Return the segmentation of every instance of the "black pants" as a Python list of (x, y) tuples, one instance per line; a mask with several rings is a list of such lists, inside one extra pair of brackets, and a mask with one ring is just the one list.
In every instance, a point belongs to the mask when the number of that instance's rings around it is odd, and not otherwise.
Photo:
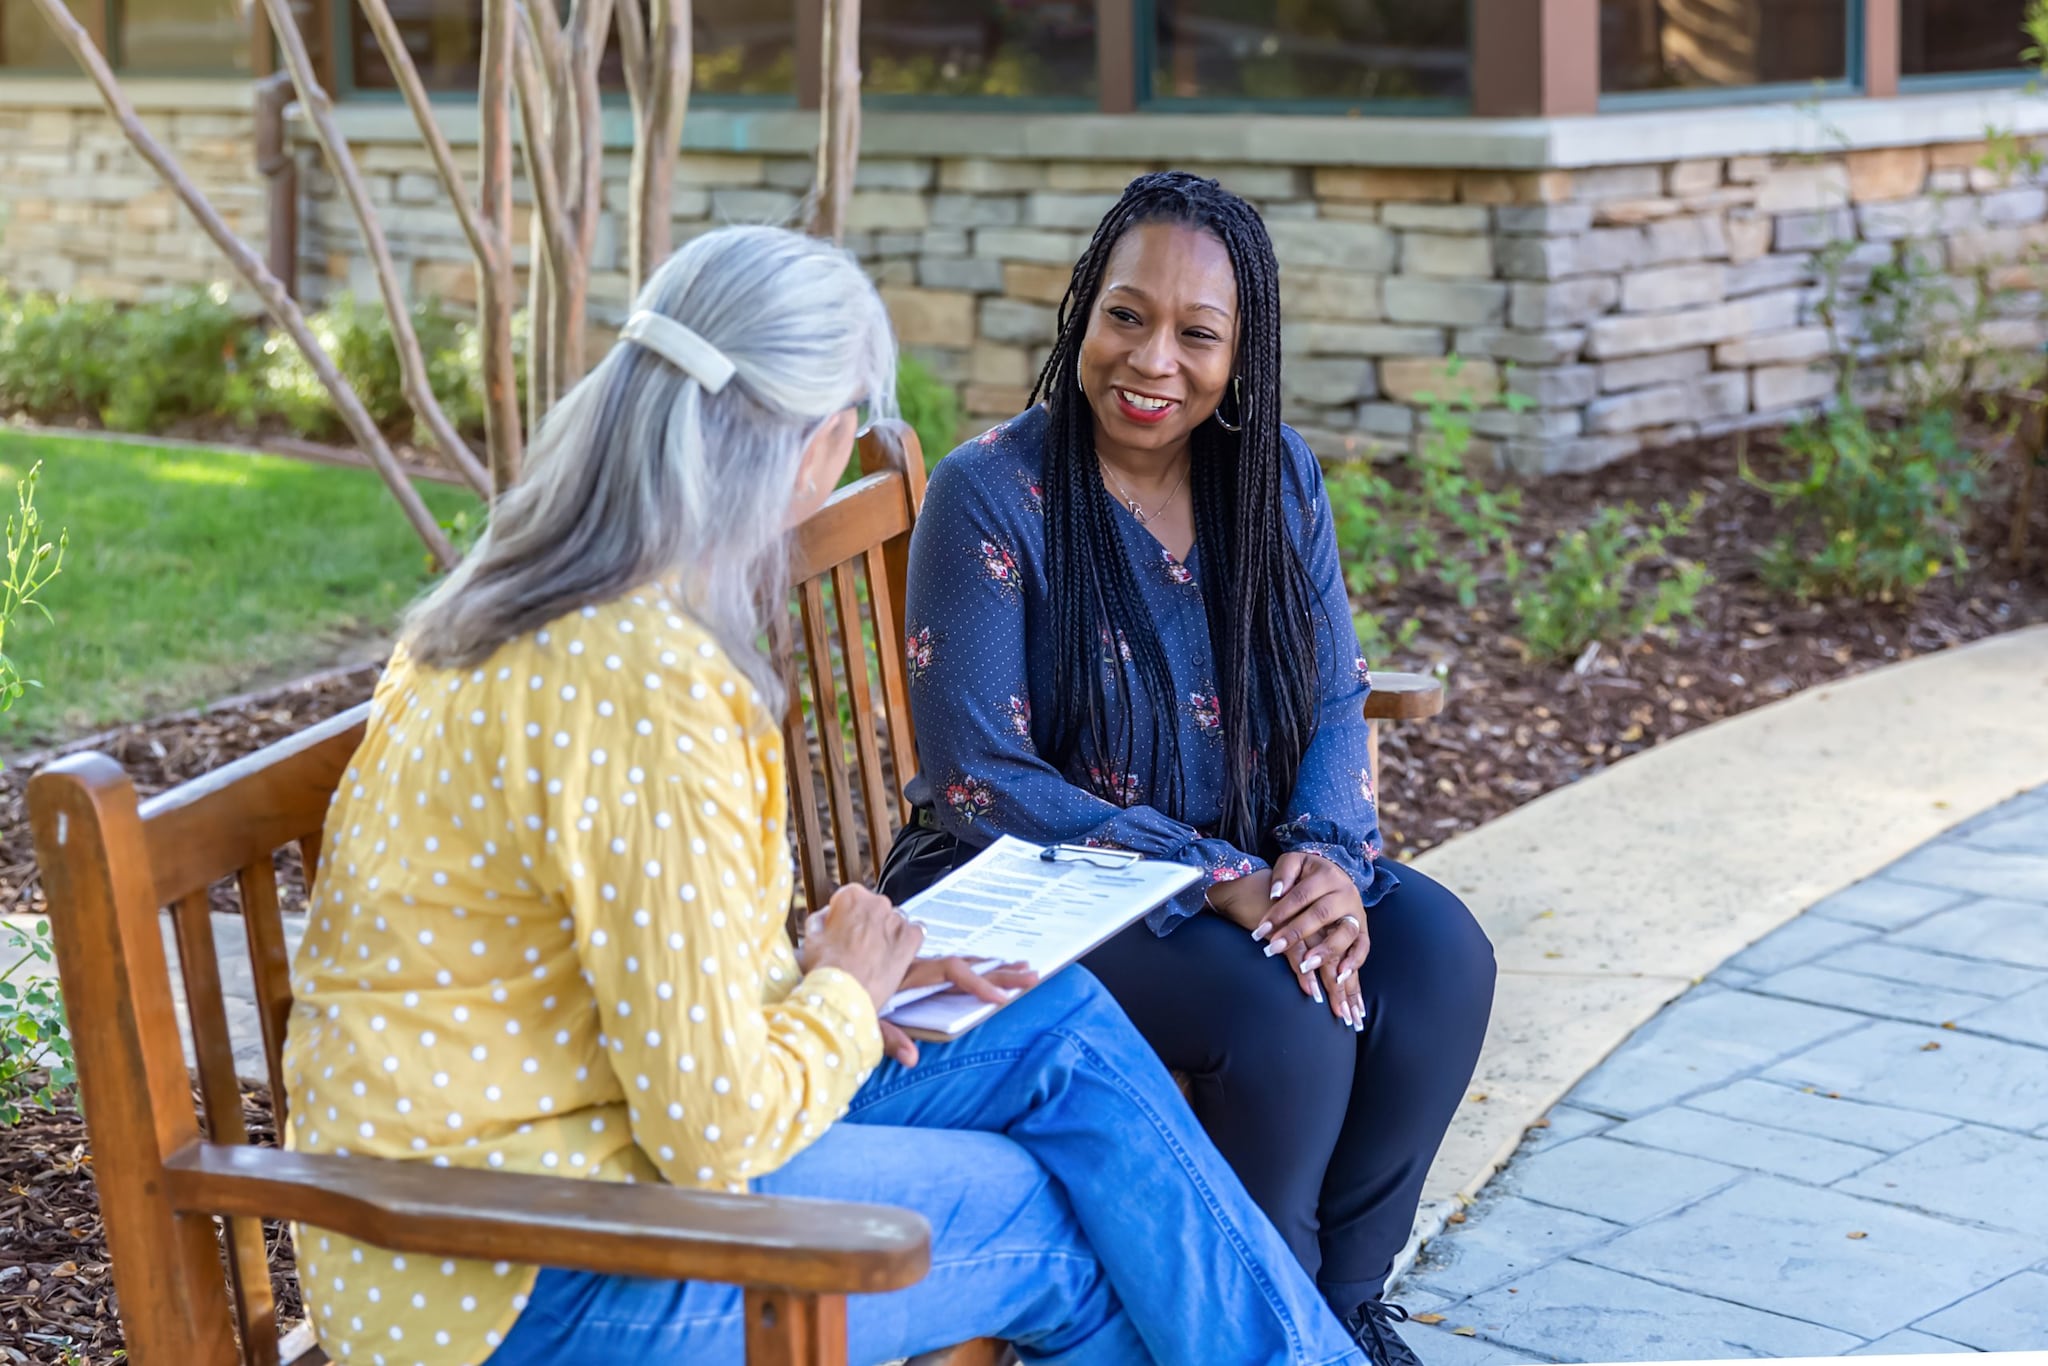
[(1209, 1135), (1341, 1315), (1379, 1294), (1411, 1230), (1424, 1180), (1474, 1070), (1490, 1014), (1495, 976), (1492, 947), (1470, 912), (1452, 893), (1427, 877), (1404, 867), (1400, 886), (1366, 913), (1372, 949), (1360, 973), (1367, 1028), (1356, 1034), (1299, 990), (1285, 965), (1267, 958), (1243, 930), (1219, 916), (1200, 914), (1161, 940), (1140, 923), (1085, 959), (1170, 1068), (1190, 1075), (1192, 1107)]
[[(1418, 872), (1401, 868), (1401, 885), (1366, 913), (1372, 949), (1360, 973), (1367, 1028), (1356, 1034), (1299, 990), (1283, 962), (1267, 959), (1245, 931), (1216, 915), (1198, 915), (1161, 940), (1139, 923), (1084, 959), (1168, 1066), (1192, 1077), (1191, 1106), (1212, 1140), (1341, 1315), (1378, 1294), (1409, 1235), (1426, 1175), (1474, 1070), (1490, 1014), (1495, 976), (1493, 948), (1470, 912), (1450, 891)], [(899, 902), (972, 854), (936, 831), (918, 830), (892, 853), (881, 890)]]

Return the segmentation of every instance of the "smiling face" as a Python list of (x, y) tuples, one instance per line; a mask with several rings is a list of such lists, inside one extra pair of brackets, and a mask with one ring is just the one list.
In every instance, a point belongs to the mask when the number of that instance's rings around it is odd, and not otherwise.
[(1210, 232), (1174, 224), (1154, 223), (1132, 227), (1112, 249), (1082, 342), (1078, 361), (1081, 380), (1094, 416), (1098, 449), (1135, 453), (1173, 453), (1184, 447), (1196, 425), (1212, 416), (1229, 385), (1237, 352), (1238, 300), (1234, 269), (1224, 244)]

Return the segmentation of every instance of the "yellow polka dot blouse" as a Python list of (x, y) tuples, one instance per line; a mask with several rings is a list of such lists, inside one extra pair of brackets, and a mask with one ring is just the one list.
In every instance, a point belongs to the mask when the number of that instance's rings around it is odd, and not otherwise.
[[(791, 888), (780, 733), (745, 676), (658, 588), (580, 610), (501, 647), (478, 669), (428, 669), (399, 652), (378, 685), (366, 736), (328, 814), (324, 859), (292, 974), (296, 995), (284, 1058), (293, 1149), (557, 1176), (736, 1189), (781, 1165), (840, 1115), (881, 1054), (873, 1001), (851, 976), (830, 968), (802, 975), (784, 928)], [(315, 1227), (296, 1230), (301, 1283), (319, 1340), (333, 1358), (371, 1366), (476, 1366), (516, 1320), (537, 1273), (533, 1267), (394, 1255)]]

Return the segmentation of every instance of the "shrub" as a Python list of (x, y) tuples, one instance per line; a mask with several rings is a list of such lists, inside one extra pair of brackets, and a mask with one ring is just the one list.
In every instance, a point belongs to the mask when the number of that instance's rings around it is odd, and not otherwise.
[(962, 420), (961, 404), (956, 389), (938, 379), (927, 366), (913, 357), (905, 356), (900, 359), (897, 375), (897, 404), (901, 416), (916, 432), (928, 467), (953, 449)]
[(0, 714), (10, 710), (28, 688), (40, 685), (24, 677), (16, 663), (4, 651), (9, 624), (25, 611), (33, 610), (48, 618), (48, 612), (40, 600), (40, 591), (60, 572), (69, 538), (61, 532), (53, 543), (47, 538), (34, 499), (41, 468), (40, 461), (17, 485), (17, 511), (5, 521), (4, 578), (0, 578)]
[[(38, 921), (28, 935), (9, 928), (0, 949), (0, 1023), (0, 1128), (20, 1122), (24, 1103), (49, 1108), (74, 1079), (72, 1056), (57, 979), (32, 965), (51, 966), (48, 921)], [(38, 592), (60, 571), (67, 541), (61, 533), (53, 544), (46, 538), (33, 500), (40, 464), (17, 484), (18, 509), (5, 526), (5, 578), (0, 583), (0, 712), (8, 711), (32, 683), (4, 652), (6, 627), (26, 608), (46, 613)]]
[(1789, 430), (1785, 447), (1804, 470), (1787, 480), (1768, 480), (1756, 474), (1743, 453), (1742, 476), (1794, 515), (1795, 527), (1761, 550), (1758, 564), (1767, 585), (1805, 600), (1851, 598), (1890, 602), (1912, 598), (1946, 568), (1964, 572), (1970, 564), (1965, 540), (1969, 503), (1978, 488), (1978, 460), (1960, 441), (1953, 412), (1941, 407), (1910, 414), (1896, 426), (1880, 427), (1847, 398), (1825, 415)]
[(106, 302), (47, 296), (0, 297), (0, 404), (43, 420), (60, 420), (90, 413), (112, 430), (151, 431), (182, 418), (211, 414), (223, 408), (250, 359), (255, 336), (249, 319), (231, 305), (227, 287), (220, 285), (121, 310)]
[[(315, 336), (381, 430), (404, 433), (413, 420), (388, 317), (381, 304), (360, 302), (343, 292), (308, 319)], [(429, 381), (452, 421), (462, 430), (481, 433), (483, 423), (480, 347), (474, 326), (451, 315), (436, 299), (415, 304), (410, 314), (428, 363)], [(298, 434), (315, 439), (337, 439), (346, 433), (340, 415), (299, 349), (284, 334), (273, 334), (262, 346), (261, 372), (241, 420), (267, 415), (277, 417)]]
[(107, 342), (116, 310), (101, 301), (76, 301), (44, 295), (11, 295), (0, 296), (0, 403), (44, 421), (98, 412), (112, 391), (116, 360)]
[[(1697, 596), (1710, 579), (1704, 565), (1668, 556), (1668, 542), (1689, 531), (1703, 501), (1697, 494), (1682, 512), (1660, 502), (1655, 523), (1643, 523), (1634, 504), (1601, 507), (1585, 526), (1556, 538), (1546, 550), (1541, 566), (1525, 573), (1511, 553), (1509, 575), (1516, 583), (1512, 605), (1520, 626), (1520, 640), (1530, 656), (1555, 662), (1573, 658), (1595, 642), (1612, 643), (1634, 640), (1677, 619), (1696, 619)], [(1640, 570), (1662, 563), (1665, 571), (1645, 583)]]
[[(1480, 405), (1468, 391), (1450, 398), (1427, 394), (1422, 436), (1413, 455), (1404, 458), (1414, 473), (1412, 483), (1397, 484), (1374, 466), (1360, 461), (1326, 468), (1326, 488), (1347, 580), (1352, 595), (1370, 600), (1388, 595), (1405, 583), (1432, 577), (1468, 608), (1477, 602), (1481, 564), (1507, 548), (1520, 518), (1520, 491), (1492, 489), (1470, 470), (1471, 417)], [(1406, 619), (1390, 631), (1378, 616), (1368, 611), (1356, 617), (1362, 647), (1370, 658), (1410, 644), (1420, 626)], [(1509, 396), (1509, 407), (1527, 406), (1518, 396)]]
[(10, 929), (0, 947), (0, 1011), (0, 1128), (20, 1123), (27, 1105), (50, 1109), (75, 1080), (74, 1060), (58, 981), (49, 969), (54, 965), (48, 920), (41, 920), (28, 933)]

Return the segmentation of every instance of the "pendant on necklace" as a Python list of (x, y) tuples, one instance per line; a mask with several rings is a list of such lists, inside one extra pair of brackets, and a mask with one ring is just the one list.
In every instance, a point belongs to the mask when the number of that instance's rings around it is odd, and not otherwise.
[(1139, 501), (1133, 498), (1128, 501), (1129, 509), (1134, 517), (1142, 526), (1148, 520)]

